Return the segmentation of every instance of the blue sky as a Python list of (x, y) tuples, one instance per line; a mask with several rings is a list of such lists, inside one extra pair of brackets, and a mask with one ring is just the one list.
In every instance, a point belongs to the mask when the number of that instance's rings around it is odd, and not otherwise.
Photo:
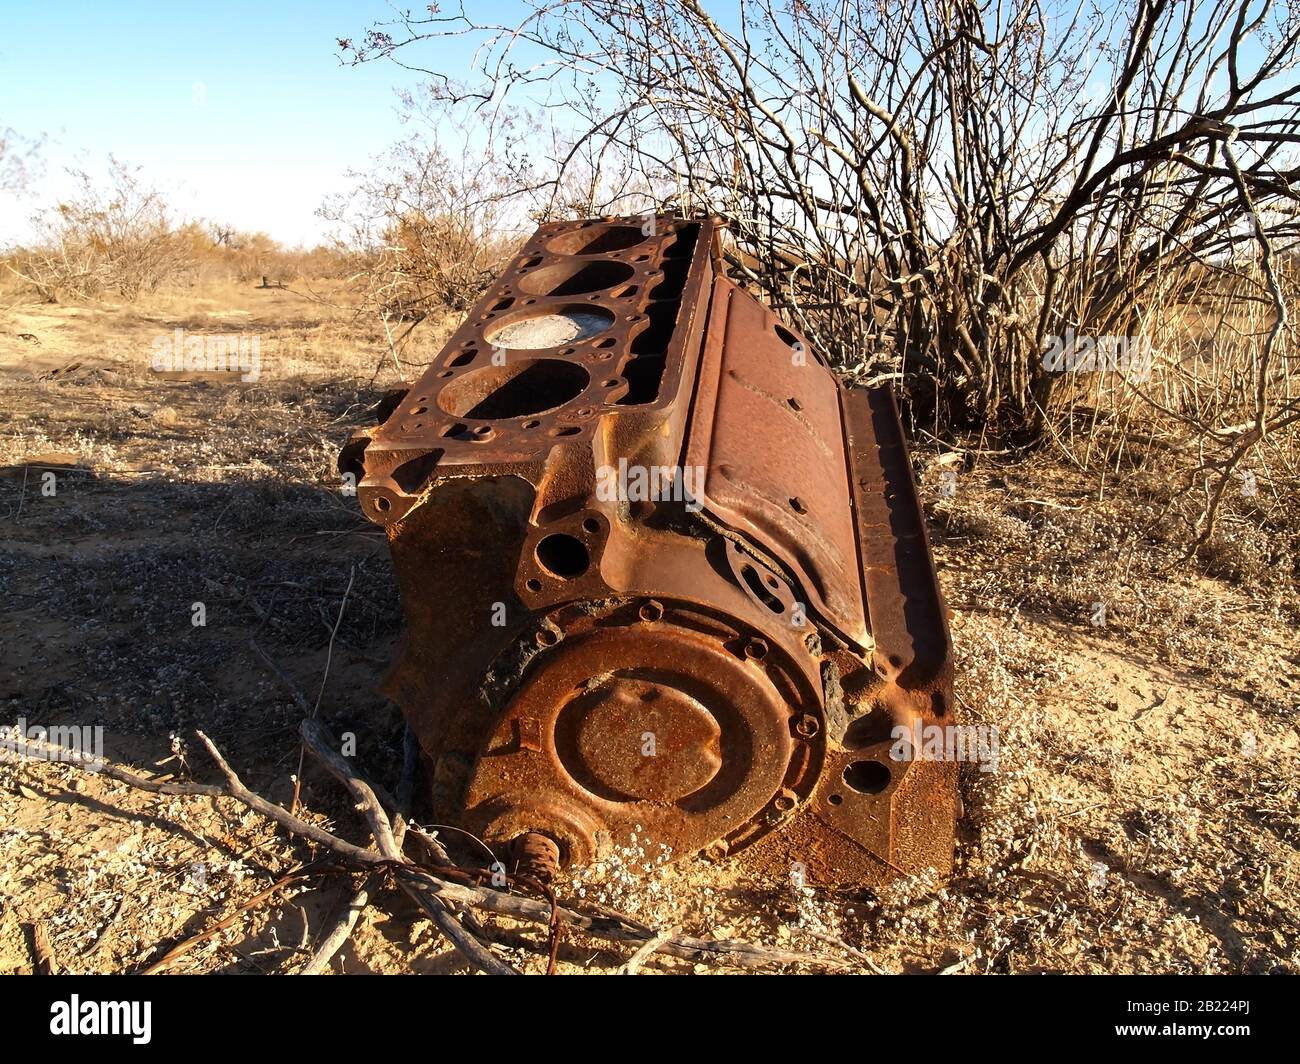
[[(44, 175), (29, 196), (17, 202), (0, 194), (0, 248), (31, 235), (28, 220), (38, 207), (51, 205), (69, 186), (62, 171), (69, 165), (100, 172), (109, 153), (140, 167), (186, 217), (207, 219), (267, 233), (287, 244), (313, 243), (327, 236), (330, 226), (315, 214), (325, 198), (349, 190), (348, 169), (367, 169), (371, 159), (411, 132), (399, 121), (396, 90), (417, 87), (421, 77), (383, 59), (352, 68), (339, 62), (337, 38), (361, 38), (368, 25), (396, 17), (387, 0), (225, 0), (202, 4), (189, 0), (72, 0), (0, 0), (0, 132), (9, 127), (27, 138), (45, 136)], [(418, 44), (400, 55), (404, 61), (467, 76), (473, 43), (456, 39)], [(467, 6), (479, 22), (514, 22), (522, 0), (467, 0)], [(723, 0), (706, 0), (716, 17), (735, 8)], [(1104, 73), (1094, 85), (1099, 94), (1108, 90)]]
[[(46, 134), (45, 173), (33, 196), (18, 203), (0, 200), (0, 245), (21, 237), (33, 209), (58, 197), (66, 165), (102, 168), (109, 152), (142, 168), (185, 214), (224, 220), (244, 229), (262, 230), (287, 243), (314, 242), (328, 227), (313, 213), (326, 196), (347, 189), (346, 170), (361, 167), (404, 134), (396, 112), (396, 87), (416, 84), (417, 78), (385, 60), (350, 68), (338, 61), (336, 37), (359, 37), (368, 24), (393, 14), (383, 0), (249, 2), (44, 2), (5, 0), (0, 5), (0, 124), (28, 137)], [(417, 57), (424, 62), (449, 61), (445, 45), (423, 45)]]

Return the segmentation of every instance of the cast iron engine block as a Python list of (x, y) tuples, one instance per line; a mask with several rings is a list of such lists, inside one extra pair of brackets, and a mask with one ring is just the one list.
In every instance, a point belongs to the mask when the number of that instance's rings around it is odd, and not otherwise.
[(926, 868), (950, 871), (957, 807), (955, 764), (891, 758), (893, 728), (949, 724), (953, 715), (950, 640), (902, 431), (891, 392), (845, 388), (812, 346), (722, 273), (716, 221), (660, 217), (546, 224), (527, 242), (418, 382), (384, 406), (381, 425), (353, 436), (340, 456), (367, 517), (386, 528), (405, 613), (403, 647), (384, 690), (401, 706), (427, 757), (435, 813), (495, 845), (515, 843), (556, 864), (585, 865), (633, 835), (681, 856), (701, 851), (718, 857), (748, 846), (759, 865), (782, 871), (798, 861), (813, 882), (871, 884)]

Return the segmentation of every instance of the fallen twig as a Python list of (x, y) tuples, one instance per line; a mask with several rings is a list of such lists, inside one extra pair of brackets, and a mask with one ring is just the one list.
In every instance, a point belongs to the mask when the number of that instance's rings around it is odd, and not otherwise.
[(318, 720), (306, 719), (299, 729), (305, 746), (352, 795), (369, 826), (379, 851), (393, 866), (397, 882), (471, 964), (489, 974), (520, 974), (511, 966), (500, 960), (468, 933), (440, 898), (428, 891), (423, 881), (404, 872), (407, 863), (402, 856), (390, 822), (373, 790), (357, 776), (344, 758), (335, 750), (333, 738)]
[[(382, 880), (382, 873), (372, 872), (349, 900), (331, 929), (320, 941), (299, 974), (314, 975), (324, 973), (337, 953), (349, 939), (360, 917), (379, 888)], [(393, 831), (395, 841), (400, 850), (404, 840), (417, 761), (417, 746), (412, 732), (407, 727), (404, 738), (404, 760), (401, 780), (399, 784)]]
[[(553, 914), (550, 903), (442, 877), (452, 875), (469, 880), (468, 872), (452, 867), (429, 870), (405, 860), (395, 862), (372, 850), (356, 846), (248, 790), (209, 738), (201, 730), (195, 733), (225, 778), (225, 785), (157, 783), (105, 761), (38, 740), (10, 740), (16, 752), (39, 760), (58, 760), (88, 771), (98, 771), (119, 782), (154, 793), (233, 798), (283, 827), (287, 832), (326, 848), (337, 858), (363, 869), (400, 868), (406, 880), (449, 905), (470, 907), (532, 923), (551, 925)], [(708, 940), (678, 935), (666, 941), (655, 951), (695, 962), (712, 962), (739, 968), (803, 965), (842, 969), (847, 964), (835, 958), (772, 949), (737, 940)], [(588, 913), (560, 906), (559, 917), (567, 927), (598, 938), (640, 945), (656, 933), (631, 917), (603, 910)]]
[(53, 950), (43, 924), (38, 920), (33, 920), (27, 926), (33, 962), (33, 969), (36, 975), (58, 975), (58, 967)]
[(637, 974), (642, 964), (655, 952), (662, 946), (671, 940), (677, 931), (677, 927), (670, 927), (642, 944), (620, 968), (616, 974), (623, 975), (633, 975)]

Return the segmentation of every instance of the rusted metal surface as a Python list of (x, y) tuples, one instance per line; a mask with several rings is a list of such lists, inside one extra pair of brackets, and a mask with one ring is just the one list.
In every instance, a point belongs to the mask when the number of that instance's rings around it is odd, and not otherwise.
[(808, 344), (785, 327), (770, 310), (721, 277), (715, 283), (701, 373), (700, 407), (692, 426), (687, 462), (707, 471), (703, 494), (708, 510), (746, 538), (771, 551), (807, 591), (808, 600), (850, 640), (865, 646), (867, 636), (849, 484), (838, 386), (835, 376), (807, 363), (815, 358)]
[(349, 441), (339, 465), (356, 476), (362, 511), (387, 530), (403, 600), (407, 632), (386, 690), (402, 707), (426, 754), (437, 813), (544, 870), (589, 862), (635, 836), (652, 852), (722, 854), (745, 848), (783, 874), (795, 862), (821, 883), (878, 883), (902, 872), (950, 868), (956, 805), (955, 764), (891, 759), (891, 728), (951, 722), (951, 667), (946, 624), (898, 416), (888, 391), (846, 391), (809, 343), (719, 272), (714, 222), (660, 217), (546, 225), (525, 245), (422, 378), (385, 406), (382, 423)]

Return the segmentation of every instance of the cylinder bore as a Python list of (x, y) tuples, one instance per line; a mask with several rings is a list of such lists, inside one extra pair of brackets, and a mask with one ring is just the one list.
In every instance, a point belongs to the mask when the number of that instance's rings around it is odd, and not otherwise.
[(581, 256), (613, 253), (634, 246), (649, 238), (638, 225), (593, 225), (563, 234), (553, 239), (545, 247), (552, 253)]
[(593, 260), (560, 263), (535, 270), (521, 278), (517, 285), (518, 290), (530, 295), (549, 296), (575, 296), (610, 289), (631, 279), (635, 272), (632, 266), (615, 260)]
[(485, 334), (485, 341), (494, 347), (513, 350), (543, 350), (586, 340), (604, 331), (614, 322), (614, 314), (601, 307), (580, 305), (559, 308), (549, 313), (533, 314), (510, 318)]
[(559, 359), (524, 359), (501, 366), (487, 366), (467, 373), (448, 384), (438, 395), (438, 405), (447, 413), (457, 417), (489, 420), (514, 418), (543, 412), (559, 407), (581, 395), (590, 382), (589, 374), (581, 365)]

